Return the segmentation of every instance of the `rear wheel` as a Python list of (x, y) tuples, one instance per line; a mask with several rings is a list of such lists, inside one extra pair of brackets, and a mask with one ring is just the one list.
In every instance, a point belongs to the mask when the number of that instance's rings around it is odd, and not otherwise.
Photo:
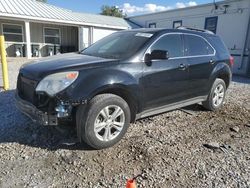
[(118, 142), (119, 142), (126, 132), (128, 128), (130, 121), (130, 110), (128, 105), (125, 100), (118, 96), (111, 94), (102, 94), (98, 95), (91, 100), (86, 110), (81, 110), (83, 106), (79, 108), (77, 114), (76, 118), (78, 123), (81, 128), (81, 132), (80, 135), (82, 140), (92, 147), (96, 149), (101, 149), (113, 146)]
[(215, 111), (222, 107), (222, 106), (224, 102), (226, 91), (226, 86), (225, 82), (221, 79), (217, 78), (214, 83), (212, 87), (209, 95), (206, 101), (203, 102), (203, 106), (207, 109), (213, 111)]

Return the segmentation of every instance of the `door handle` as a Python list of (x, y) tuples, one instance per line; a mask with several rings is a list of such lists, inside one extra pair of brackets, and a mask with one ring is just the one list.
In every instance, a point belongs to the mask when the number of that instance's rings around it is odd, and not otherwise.
[(186, 70), (188, 67), (188, 65), (184, 64), (180, 64), (179, 67), (180, 70)]
[(215, 65), (215, 61), (212, 59), (208, 62), (213, 65), (214, 63)]

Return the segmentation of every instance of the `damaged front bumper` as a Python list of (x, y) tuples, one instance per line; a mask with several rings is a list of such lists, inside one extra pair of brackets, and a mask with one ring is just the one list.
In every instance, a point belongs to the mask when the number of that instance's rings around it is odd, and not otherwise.
[(48, 113), (44, 112), (43, 112), (38, 109), (32, 104), (22, 99), (16, 93), (15, 97), (16, 103), (17, 108), (23, 113), (29, 117), (33, 122), (38, 123), (42, 125), (58, 125), (58, 119), (57, 115), (49, 115)]

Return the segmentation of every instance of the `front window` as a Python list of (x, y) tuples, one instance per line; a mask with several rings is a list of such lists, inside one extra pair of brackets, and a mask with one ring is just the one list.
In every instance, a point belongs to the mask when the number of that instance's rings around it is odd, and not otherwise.
[(153, 35), (152, 33), (136, 32), (130, 31), (128, 32), (118, 32), (110, 35), (98, 41), (88, 48), (83, 51), (82, 50), (82, 54), (87, 55), (100, 57), (104, 58), (121, 59), (125, 59), (130, 57), (137, 53), (150, 39)]
[(52, 44), (60, 44), (60, 29), (56, 28), (44, 28), (44, 33), (45, 43)]
[(183, 56), (183, 44), (182, 40), (181, 35), (177, 34), (170, 34), (162, 37), (150, 48), (151, 52), (155, 50), (159, 50), (168, 51), (169, 55), (170, 58), (181, 57)]
[(21, 25), (3, 24), (3, 34), (5, 38), (6, 41), (13, 42), (23, 42), (23, 29)]

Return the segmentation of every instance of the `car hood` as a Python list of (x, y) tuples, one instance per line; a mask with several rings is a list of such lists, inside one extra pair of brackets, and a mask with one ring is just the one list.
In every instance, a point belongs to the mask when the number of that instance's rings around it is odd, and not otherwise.
[(118, 60), (113, 59), (109, 59), (91, 56), (75, 53), (70, 53), (66, 54), (63, 54), (44, 58), (27, 63), (22, 66), (19, 73), (28, 78), (38, 80), (46, 76), (47, 75), (63, 71), (80, 70), (88, 68), (92, 68), (106, 66), (114, 64), (118, 62)]

